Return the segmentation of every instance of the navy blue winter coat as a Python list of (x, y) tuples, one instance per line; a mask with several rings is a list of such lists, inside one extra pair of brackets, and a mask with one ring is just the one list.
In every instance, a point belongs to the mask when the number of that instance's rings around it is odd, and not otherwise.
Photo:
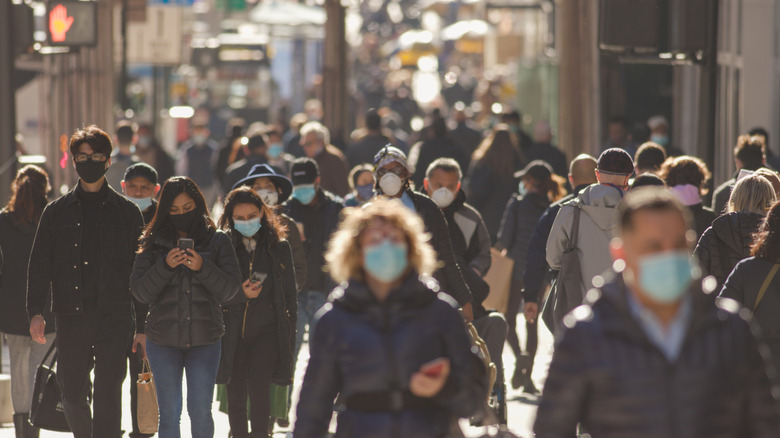
[[(334, 400), (339, 393), (337, 437), (382, 437), (427, 438), (444, 437), (448, 432), (453, 418), (472, 416), (479, 403), (479, 383), (474, 378), (469, 336), (461, 318), (455, 309), (458, 305), (446, 294), (433, 292), (435, 281), (410, 274), (400, 288), (392, 291), (384, 303), (380, 303), (363, 283), (354, 280), (345, 288), (337, 288), (330, 294), (330, 303), (324, 307), (310, 345), (310, 358), (301, 391), (294, 434), (295, 438), (326, 437), (333, 409)], [(391, 411), (368, 412), (350, 402), (368, 394), (396, 394), (409, 398), (408, 385), (411, 377), (423, 364), (439, 357), (448, 357), (451, 361), (450, 377), (440, 393), (428, 400), (418, 399), (425, 406)]]

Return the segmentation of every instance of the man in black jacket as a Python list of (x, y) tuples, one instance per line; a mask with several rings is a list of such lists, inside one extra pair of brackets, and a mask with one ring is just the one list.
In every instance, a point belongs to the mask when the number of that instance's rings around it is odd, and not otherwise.
[[(124, 195), (139, 207), (143, 216), (144, 224), (148, 225), (154, 217), (157, 209), (157, 202), (154, 198), (160, 190), (157, 171), (147, 163), (134, 163), (126, 169), (121, 185)], [(136, 330), (136, 337), (144, 348), (138, 349), (135, 343), (127, 352), (131, 381), (135, 379), (138, 374), (142, 372), (142, 360), (146, 357), (145, 348), (146, 337), (144, 333), (146, 317), (148, 312), (148, 306), (134, 299)], [(130, 388), (132, 424), (133, 429), (129, 436), (133, 438), (151, 438), (154, 434), (144, 434), (139, 431), (137, 419), (137, 385), (131, 383)]]
[(374, 158), (375, 178), (377, 182), (377, 192), (386, 197), (399, 199), (408, 208), (418, 213), (422, 218), (427, 232), (431, 234), (431, 244), (443, 266), (434, 273), (434, 277), (440, 284), (441, 290), (454, 298), (462, 309), (465, 317), (468, 321), (473, 321), (472, 298), (471, 292), (463, 276), (455, 257), (448, 230), (446, 219), (436, 203), (426, 196), (413, 190), (410, 181), (411, 173), (406, 155), (398, 149), (388, 145), (379, 152)]
[(672, 194), (660, 188), (646, 188), (628, 194), (619, 209), (619, 231), (611, 246), (616, 276), (601, 288), (588, 291), (588, 302), (563, 318), (567, 329), (556, 346), (534, 428), (537, 437), (574, 437), (578, 422), (586, 433), (599, 437), (654, 437), (733, 438), (776, 437), (780, 426), (778, 406), (773, 398), (767, 370), (756, 341), (738, 303), (727, 299), (716, 302), (712, 294), (715, 283), (710, 279), (696, 280), (690, 258), (693, 237), (690, 214)]
[[(38, 227), (29, 263), (27, 304), (31, 336), (36, 342), (45, 343), (44, 332), (46, 324), (42, 316), (47, 297), (51, 292), (56, 321), (56, 343), (58, 351), (57, 375), (65, 413), (75, 438), (119, 438), (121, 434), (121, 386), (126, 374), (125, 357), (135, 332), (132, 299), (129, 287), (130, 274), (143, 224), (141, 212), (136, 205), (110, 188), (104, 175), (111, 163), (110, 156), (112, 148), (110, 137), (96, 126), (89, 126), (74, 133), (70, 141), (70, 150), (80, 180), (74, 189), (45, 208)], [(90, 372), (94, 366), (95, 375), (93, 398), (94, 420), (88, 401), (90, 386)]]
[(296, 340), (293, 361), (297, 361), (307, 324), (311, 333), (313, 329), (314, 316), (326, 302), (328, 294), (336, 285), (323, 269), (325, 265), (324, 255), (329, 241), (339, 222), (339, 215), (342, 209), (341, 199), (320, 187), (320, 177), (318, 164), (312, 158), (300, 158), (295, 160), (291, 168), (291, 179), (294, 185), (292, 197), (285, 205), (285, 211), (294, 221), (299, 228), (306, 256), (307, 277), (305, 285), (298, 294), (298, 311)]

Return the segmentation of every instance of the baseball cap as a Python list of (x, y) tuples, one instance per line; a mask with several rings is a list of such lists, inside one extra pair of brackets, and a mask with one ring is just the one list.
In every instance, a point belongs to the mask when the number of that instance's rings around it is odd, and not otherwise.
[(123, 181), (127, 181), (136, 177), (141, 176), (147, 179), (154, 184), (158, 184), (158, 174), (156, 170), (151, 166), (145, 163), (140, 162), (131, 165), (126, 169), (124, 174)]
[(319, 169), (317, 163), (309, 158), (303, 157), (295, 160), (291, 168), (291, 179), (294, 185), (298, 185), (313, 184), (319, 175)]
[(620, 148), (610, 148), (601, 153), (598, 159), (597, 168), (600, 172), (611, 174), (624, 175), (631, 175), (634, 171), (634, 164), (630, 155), (624, 150)]

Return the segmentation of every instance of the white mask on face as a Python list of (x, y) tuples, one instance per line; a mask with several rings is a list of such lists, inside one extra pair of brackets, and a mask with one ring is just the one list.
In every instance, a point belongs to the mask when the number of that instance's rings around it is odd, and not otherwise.
[(401, 190), (404, 184), (402, 179), (397, 175), (393, 173), (388, 173), (381, 177), (379, 181), (379, 185), (383, 193), (388, 196), (394, 196), (398, 194)]
[(455, 194), (444, 186), (432, 192), (431, 199), (442, 209), (447, 207), (452, 204), (455, 198)]
[(267, 206), (273, 206), (277, 205), (278, 201), (278, 192), (274, 190), (262, 189), (256, 191), (256, 192)]

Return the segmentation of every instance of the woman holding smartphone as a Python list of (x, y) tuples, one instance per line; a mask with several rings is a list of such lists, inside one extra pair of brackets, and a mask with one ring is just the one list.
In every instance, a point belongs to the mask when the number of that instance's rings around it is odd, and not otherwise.
[[(294, 348), (297, 307), (295, 275), (290, 244), (285, 240), (287, 231), (280, 218), (261, 198), (254, 190), (245, 186), (233, 190), (226, 198), (224, 213), (218, 225), (230, 235), (237, 255), (243, 281), (240, 292), (222, 307), (226, 325), (218, 382), (227, 384), (228, 413), (232, 436), (238, 438), (269, 436), (270, 384), (287, 385), (293, 383), (292, 352)], [(250, 403), (249, 417), (252, 433), (247, 430), (247, 395)]]
[(361, 209), (353, 209), (346, 214), (341, 226), (332, 239), (326, 257), (331, 274), (337, 282), (349, 282), (331, 292), (329, 306), (324, 308), (310, 342), (310, 358), (299, 399), (294, 438), (327, 436), (335, 397), (339, 394), (337, 436), (428, 438), (449, 436), (455, 419), (472, 415), (481, 402), (479, 383), (473, 376), (475, 371), (469, 336), (455, 302), (446, 295), (435, 292), (436, 282), (429, 276), (437, 263), (421, 219), (398, 200), (376, 200)]
[(187, 373), (187, 407), (191, 422), (191, 438), (213, 438), (214, 426), (211, 407), (221, 348), (221, 339), (225, 330), (220, 305), (233, 298), (240, 288), (241, 277), (233, 246), (228, 235), (218, 230), (210, 218), (204, 197), (194, 181), (186, 177), (173, 177), (166, 182), (162, 190), (156, 214), (142, 235), (139, 253), (136, 258), (131, 279), (131, 292), (139, 301), (150, 305), (146, 323), (147, 353), (155, 378), (160, 413), (159, 438), (180, 438), (180, 420), (182, 408), (182, 375)]

